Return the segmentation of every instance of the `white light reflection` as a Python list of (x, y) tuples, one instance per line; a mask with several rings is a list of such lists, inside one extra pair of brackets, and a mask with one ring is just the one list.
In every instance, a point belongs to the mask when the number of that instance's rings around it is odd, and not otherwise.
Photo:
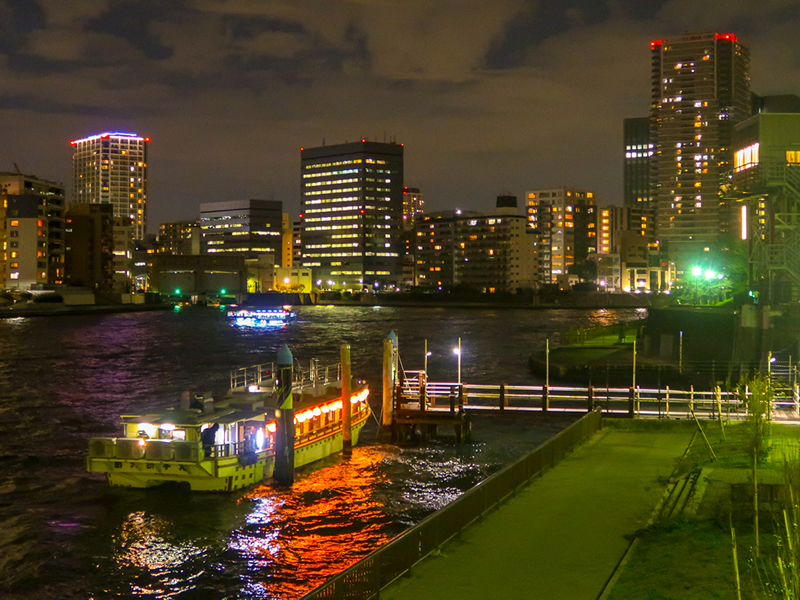
[(131, 577), (131, 594), (136, 595), (145, 595), (160, 598), (167, 598), (179, 595), (196, 587), (190, 582), (201, 574), (202, 570), (197, 573), (186, 572), (192, 568), (190, 563), (204, 566), (206, 549), (197, 547), (189, 542), (173, 543), (165, 539), (173, 523), (142, 511), (131, 513), (121, 527), (119, 543), (115, 558), (118, 568), (134, 568), (146, 571), (146, 575), (153, 579), (148, 586), (139, 576)]

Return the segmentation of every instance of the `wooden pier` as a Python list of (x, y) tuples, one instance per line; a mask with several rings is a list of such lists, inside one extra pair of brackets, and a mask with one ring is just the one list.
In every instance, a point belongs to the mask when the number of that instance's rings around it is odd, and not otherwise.
[[(404, 441), (415, 438), (425, 439), (437, 434), (440, 426), (453, 427), (458, 441), (467, 440), (471, 429), (471, 417), (482, 414), (509, 414), (586, 413), (598, 409), (605, 417), (671, 419), (737, 420), (746, 417), (746, 400), (735, 392), (724, 391), (719, 388), (707, 390), (660, 388), (634, 388), (547, 386), (494, 385), (428, 381), (424, 371), (404, 371), (394, 390), (393, 399), (392, 432), (393, 440)], [(800, 420), (800, 392), (796, 388), (787, 393), (776, 395), (773, 401), (772, 418), (776, 420)]]
[[(439, 426), (452, 427), (457, 443), (469, 440), (471, 430), (471, 419), (464, 406), (464, 386), (457, 384), (450, 385), (447, 398), (448, 403), (447, 407), (441, 406), (441, 390), (435, 397), (427, 394), (426, 375), (424, 371), (417, 371), (413, 380), (405, 378), (395, 387), (392, 426), (392, 441), (403, 442), (418, 439), (425, 441), (439, 434)], [(438, 407), (434, 402), (438, 396), (440, 400)], [(412, 374), (406, 370), (405, 375)]]

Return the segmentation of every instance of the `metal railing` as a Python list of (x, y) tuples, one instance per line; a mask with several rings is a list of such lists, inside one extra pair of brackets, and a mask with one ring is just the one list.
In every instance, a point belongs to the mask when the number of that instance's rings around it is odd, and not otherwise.
[(378, 597), (381, 590), (449, 540), (461, 534), (462, 530), (483, 516), (486, 512), (496, 507), (534, 477), (553, 467), (570, 451), (587, 439), (601, 427), (601, 413), (597, 410), (589, 413), (538, 447), (534, 451), (476, 485), (455, 500), (311, 592), (303, 596), (303, 600), (366, 600)]
[[(406, 379), (398, 391), (396, 408), (438, 411), (455, 410), (456, 406), (467, 411), (584, 412), (597, 408), (607, 415), (666, 418), (691, 418), (694, 414), (699, 418), (743, 418), (745, 414), (745, 399), (735, 392), (718, 390), (704, 391), (691, 388), (687, 390), (664, 388), (579, 387), (538, 385), (534, 386), (470, 384), (449, 382), (426, 382), (421, 390), (418, 379)], [(776, 394), (773, 400), (773, 410), (776, 414), (791, 412), (795, 414), (800, 410), (800, 390), (796, 384), (785, 394)]]
[[(293, 391), (297, 392), (307, 388), (340, 380), (341, 376), (341, 363), (330, 365), (319, 365), (317, 360), (312, 360), (308, 368), (294, 365), (293, 372)], [(232, 390), (247, 390), (250, 386), (265, 387), (274, 387), (278, 369), (276, 363), (266, 363), (232, 370), (230, 374), (230, 384)]]

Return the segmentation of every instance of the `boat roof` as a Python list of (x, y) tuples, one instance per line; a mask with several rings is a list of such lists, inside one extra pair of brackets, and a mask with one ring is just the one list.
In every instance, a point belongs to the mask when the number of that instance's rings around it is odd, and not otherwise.
[(228, 408), (211, 412), (202, 412), (198, 410), (169, 410), (158, 413), (131, 415), (121, 415), (122, 424), (147, 422), (154, 425), (169, 424), (180, 426), (194, 427), (209, 423), (229, 424), (240, 421), (257, 420), (265, 420), (272, 409), (249, 410), (233, 408)]

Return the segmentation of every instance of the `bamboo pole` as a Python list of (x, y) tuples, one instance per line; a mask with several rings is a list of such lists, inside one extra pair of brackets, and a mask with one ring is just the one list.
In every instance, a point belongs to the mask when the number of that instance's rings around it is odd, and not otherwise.
[(755, 555), (757, 559), (760, 555), (759, 530), (758, 507), (758, 494), (757, 471), (757, 455), (755, 451), (753, 453), (753, 466), (754, 502), (754, 533)]
[(736, 588), (737, 600), (742, 600), (741, 591), (741, 584), (738, 563), (737, 546), (735, 530), (732, 524), (732, 517), (730, 517), (731, 521), (730, 520), (731, 539), (733, 560)]

